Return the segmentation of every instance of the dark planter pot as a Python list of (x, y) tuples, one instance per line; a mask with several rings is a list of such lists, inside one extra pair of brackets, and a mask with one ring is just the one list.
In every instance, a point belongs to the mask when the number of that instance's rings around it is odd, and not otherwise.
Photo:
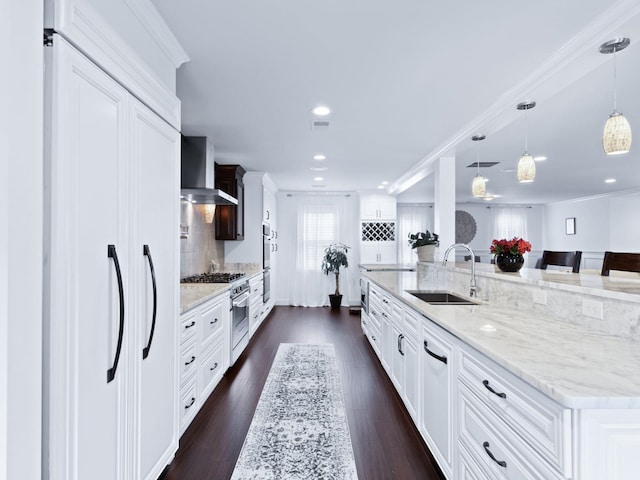
[(342, 299), (342, 295), (340, 295), (330, 294), (329, 296), (330, 300), (331, 308), (334, 309), (340, 308), (341, 303)]
[(496, 265), (504, 272), (517, 272), (523, 267), (524, 263), (524, 259), (523, 255), (519, 254), (503, 253), (496, 255)]

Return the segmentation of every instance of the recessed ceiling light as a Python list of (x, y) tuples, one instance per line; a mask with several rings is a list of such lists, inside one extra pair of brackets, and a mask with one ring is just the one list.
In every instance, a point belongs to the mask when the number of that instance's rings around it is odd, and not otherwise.
[(547, 157), (545, 156), (535, 156), (534, 159), (534, 161), (543, 161), (547, 160)]
[(322, 177), (317, 176), (319, 177), (314, 177), (314, 181), (322, 181), (325, 179)]
[(313, 184), (310, 186), (313, 188), (324, 188), (327, 186), (323, 184), (322, 185), (314, 184)]
[(495, 197), (494, 195), (490, 194), (487, 194), (481, 198), (486, 201), (490, 201), (494, 199)]
[(378, 188), (379, 189), (383, 189), (386, 187), (383, 185), (378, 185), (377, 189)]
[(609, 178), (605, 180), (605, 183), (609, 183), (609, 184), (617, 182), (615, 178)]
[(322, 154), (316, 154), (318, 155), (314, 155), (313, 159), (316, 160), (321, 161), (326, 159), (326, 156)]
[(312, 110), (313, 114), (314, 114), (318, 116), (324, 116), (328, 115), (332, 112), (331, 111), (328, 107), (324, 106), (317, 106)]
[(387, 185), (390, 183), (388, 181), (384, 181), (380, 183), (383, 185)]
[(329, 168), (325, 167), (311, 167), (310, 170), (315, 171), (325, 171)]
[(501, 172), (508, 173), (512, 173), (517, 171), (514, 169), (502, 169)]

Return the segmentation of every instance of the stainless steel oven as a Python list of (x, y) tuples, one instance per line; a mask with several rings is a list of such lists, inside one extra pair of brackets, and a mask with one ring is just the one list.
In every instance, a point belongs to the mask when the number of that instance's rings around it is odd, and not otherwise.
[(231, 358), (230, 365), (233, 365), (237, 359), (248, 345), (249, 337), (249, 302), (250, 294), (248, 280), (231, 286)]

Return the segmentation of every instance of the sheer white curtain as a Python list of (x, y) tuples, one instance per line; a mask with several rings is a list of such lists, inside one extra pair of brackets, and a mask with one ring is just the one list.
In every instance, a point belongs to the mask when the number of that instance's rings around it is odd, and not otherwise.
[(411, 264), (417, 262), (417, 256), (414, 249), (411, 249), (408, 243), (408, 235), (411, 233), (423, 232), (428, 229), (433, 234), (433, 211), (429, 204), (397, 204), (397, 232), (398, 264)]
[(527, 209), (523, 207), (515, 207), (511, 208), (507, 207), (501, 208), (492, 208), (494, 223), (494, 239), (510, 239), (514, 237), (520, 237), (528, 241), (527, 220)]
[(348, 254), (349, 267), (340, 269), (340, 292), (343, 296), (343, 305), (349, 305), (349, 299), (354, 298), (357, 267), (354, 263), (354, 248), (357, 230), (357, 218), (353, 199), (344, 195), (331, 196), (327, 195), (301, 195), (295, 197), (297, 204), (295, 250), (295, 258), (291, 265), (289, 277), (290, 304), (296, 306), (305, 306), (312, 307), (329, 305), (328, 295), (335, 292), (335, 275), (324, 275), (321, 269), (323, 249), (331, 243), (340, 242), (350, 247)]

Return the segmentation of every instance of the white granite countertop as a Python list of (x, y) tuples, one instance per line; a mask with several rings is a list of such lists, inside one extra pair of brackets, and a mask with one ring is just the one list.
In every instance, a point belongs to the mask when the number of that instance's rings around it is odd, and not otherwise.
[(359, 268), (369, 271), (416, 271), (416, 264), (414, 263), (412, 264), (358, 264)]
[[(225, 292), (229, 291), (231, 283), (180, 283), (180, 314), (184, 313)], [(245, 273), (247, 280), (257, 275), (263, 274), (263, 268), (253, 264), (239, 264), (240, 267), (229, 268), (220, 270), (220, 272), (237, 273)]]
[[(640, 303), (640, 275), (635, 278), (628, 276), (617, 276), (613, 273), (608, 277), (601, 276), (600, 272), (584, 273), (575, 273), (558, 270), (547, 270), (524, 268), (515, 273), (507, 273), (499, 271), (494, 265), (476, 263), (476, 276), (500, 279), (507, 279), (514, 282), (536, 285), (609, 298)], [(448, 263), (446, 268), (460, 272), (469, 273), (471, 269), (470, 262), (457, 262), (455, 263)]]
[[(522, 379), (561, 404), (571, 408), (640, 408), (640, 342), (603, 334), (525, 311), (515, 311), (486, 304), (466, 306), (438, 306), (428, 304), (405, 292), (427, 287), (418, 284), (418, 275), (414, 272), (365, 272), (365, 276), (391, 294)], [(566, 278), (563, 274), (520, 270), (521, 276), (513, 281), (546, 282), (555, 275)], [(594, 283), (602, 282), (604, 290), (613, 285), (614, 280), (593, 279)], [(606, 290), (629, 297), (633, 295), (625, 287), (625, 291)], [(485, 274), (500, 275), (492, 271)], [(577, 285), (568, 283), (572, 288)]]

